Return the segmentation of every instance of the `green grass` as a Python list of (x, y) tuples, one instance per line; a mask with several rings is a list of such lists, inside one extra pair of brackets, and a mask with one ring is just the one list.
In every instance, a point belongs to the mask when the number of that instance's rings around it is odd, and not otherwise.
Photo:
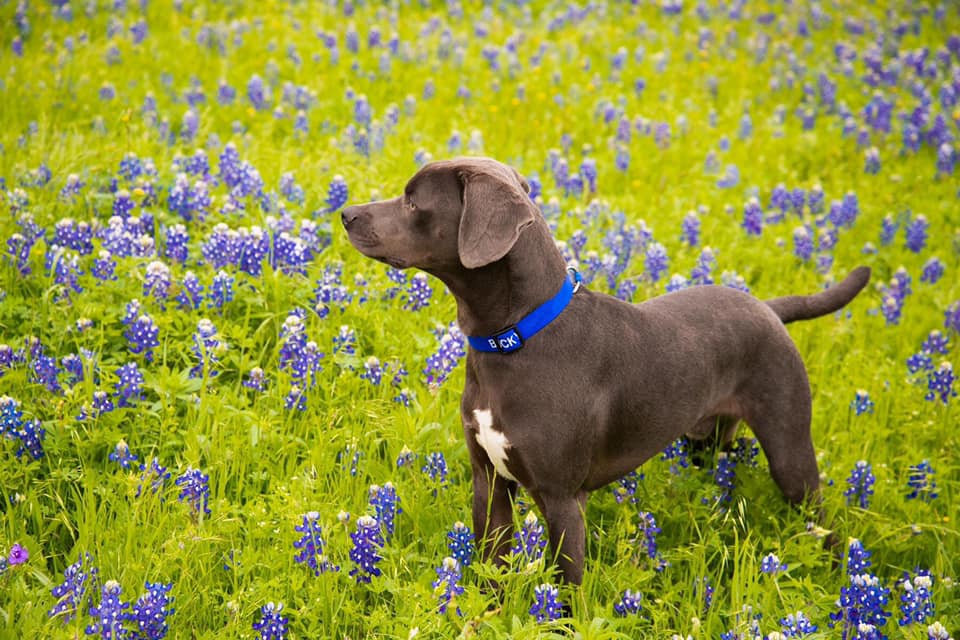
[[(902, 572), (930, 569), (937, 618), (956, 634), (959, 627), (957, 506), (960, 476), (957, 404), (925, 401), (926, 378), (909, 376), (905, 363), (960, 296), (960, 221), (957, 177), (937, 174), (935, 148), (904, 153), (898, 112), (915, 108), (912, 71), (881, 93), (895, 102), (892, 133), (871, 135), (883, 163), (878, 175), (864, 173), (864, 150), (822, 104), (813, 130), (802, 129), (803, 85), (826, 73), (858, 123), (875, 90), (863, 81), (863, 57), (877, 32), (887, 34), (890, 54), (929, 46), (932, 59), (960, 27), (955, 6), (941, 20), (897, 3), (837, 2), (819, 29), (804, 4), (752, 3), (738, 21), (716, 7), (704, 23), (689, 2), (681, 16), (668, 16), (655, 4), (602, 3), (586, 17), (549, 28), (566, 4), (498, 2), (482, 10), (467, 2), (461, 19), (440, 3), (359, 3), (352, 18), (330, 3), (238, 2), (98, 9), (90, 16), (74, 1), (72, 22), (56, 17), (50, 3), (31, 3), (21, 57), (14, 54), (16, 4), (0, 4), (0, 165), (3, 251), (25, 211), (47, 232), (28, 256), (29, 276), (0, 259), (0, 339), (17, 351), (34, 335), (56, 360), (85, 348), (96, 354), (99, 382), (88, 362), (85, 379), (54, 394), (32, 376), (33, 357), (2, 372), (0, 390), (46, 429), (43, 458), (16, 457), (16, 438), (0, 440), (0, 553), (21, 543), (31, 559), (0, 574), (0, 637), (79, 637), (91, 620), (84, 611), (66, 626), (48, 616), (65, 567), (89, 552), (103, 580), (119, 581), (125, 601), (136, 601), (146, 581), (173, 583), (169, 638), (256, 637), (252, 626), (266, 602), (283, 602), (291, 638), (430, 637), (525, 638), (573, 631), (582, 638), (717, 637), (728, 629), (747, 633), (751, 606), (765, 635), (778, 630), (780, 618), (800, 610), (820, 626), (819, 637), (840, 636), (826, 625), (848, 577), (807, 527), (813, 515), (788, 508), (765, 469), (739, 466), (733, 500), (725, 511), (713, 506), (712, 454), (704, 467), (674, 475), (658, 457), (643, 464), (637, 504), (618, 504), (610, 490), (596, 491), (587, 507), (587, 561), (583, 587), (560, 589), (573, 618), (540, 626), (529, 613), (535, 585), (558, 581), (551, 563), (502, 570), (480, 563), (465, 569), (459, 615), (439, 615), (432, 582), (447, 551), (446, 533), (456, 521), (470, 522), (469, 460), (458, 419), (462, 363), (439, 388), (427, 387), (422, 371), (437, 345), (433, 330), (455, 319), (455, 302), (436, 279), (430, 306), (414, 313), (383, 294), (391, 284), (384, 267), (355, 252), (324, 202), (333, 175), (343, 175), (354, 203), (399, 193), (423, 151), (436, 160), (465, 152), (493, 156), (542, 181), (545, 211), (560, 241), (583, 229), (589, 252), (608, 253), (603, 241), (621, 212), (629, 225), (644, 222), (671, 256), (668, 274), (690, 275), (704, 244), (716, 250), (718, 270), (738, 273), (758, 298), (817, 291), (861, 263), (873, 267), (873, 282), (842, 314), (789, 326), (808, 368), (814, 399), (813, 434), (824, 478), (824, 519), (842, 540), (857, 538), (873, 553), (871, 569), (891, 591), (889, 637), (926, 638), (926, 625), (897, 626)], [(188, 265), (170, 262), (174, 289), (165, 307), (143, 293), (148, 258), (120, 257), (117, 280), (100, 284), (89, 271), (102, 245), (80, 259), (82, 292), (67, 295), (44, 264), (59, 219), (107, 223), (114, 203), (111, 179), (142, 201), (144, 184), (128, 184), (117, 172), (127, 152), (155, 162), (157, 202), (137, 209), (154, 217), (157, 250), (165, 250), (164, 227), (184, 220), (167, 208), (176, 157), (206, 147), (215, 176), (222, 144), (232, 141), (274, 194), (282, 174), (292, 172), (305, 193), (303, 205), (280, 200), (295, 221), (312, 218), (331, 239), (301, 275), (266, 268), (256, 278), (231, 267), (236, 296), (221, 309), (179, 310), (172, 299), (189, 269), (208, 287), (217, 270), (201, 261), (200, 247), (216, 225), (268, 228), (270, 213), (249, 197), (242, 212), (220, 214), (228, 190), (216, 185), (209, 217), (191, 221)], [(840, 231), (828, 274), (792, 255), (794, 227), (815, 220), (809, 210), (750, 237), (741, 226), (745, 201), (756, 194), (765, 208), (779, 183), (793, 189), (822, 185), (827, 205), (852, 191), (860, 202), (856, 224)], [(305, 331), (326, 355), (304, 412), (284, 408), (291, 372), (279, 369), (280, 329), (292, 309), (314, 309), (316, 284), (330, 265), (342, 265), (342, 283), (355, 297), (323, 318), (308, 310)], [(384, 574), (363, 585), (348, 576), (353, 523), (368, 510), (369, 487), (392, 481), (404, 508), (380, 565)], [(84, 422), (75, 418), (97, 390), (113, 392), (117, 368), (132, 360), (145, 373), (143, 401)], [(295, 527), (307, 511), (319, 512), (328, 556), (342, 570), (317, 576), (294, 560)], [(599, 191), (578, 198), (557, 187), (549, 169), (549, 151), (561, 149), (575, 172), (585, 156), (597, 160)], [(160, 328), (152, 363), (129, 352), (121, 321), (130, 300), (138, 298)], [(193, 331), (204, 316), (213, 321), (224, 343), (215, 377), (191, 379)], [(142, 463), (156, 458), (173, 474), (163, 491), (136, 496), (141, 474), (107, 459), (122, 438)], [(368, 97), (384, 146), (361, 155), (346, 136), (355, 114), (347, 89)], [(398, 390), (359, 377), (369, 356), (404, 363), (411, 407), (392, 401)], [(903, 226), (888, 247), (878, 241), (884, 216), (928, 218), (930, 238), (920, 254), (906, 249)], [(209, 515), (197, 518), (172, 482), (190, 466), (209, 474)], [(902, 265), (913, 279), (898, 325), (884, 321), (879, 290)], [(877, 477), (868, 510), (849, 506), (842, 492), (857, 460), (869, 460)], [(637, 539), (638, 510), (655, 514), (666, 570), (654, 571)], [(670, 124), (668, 145), (633, 128), (630, 142), (616, 143), (617, 122), (602, 118), (610, 103), (636, 124)], [(938, 499), (906, 500), (909, 467), (926, 458), (936, 471)], [(309, 134), (295, 131), (296, 108), (282, 102), (284, 82), (310, 90)], [(178, 139), (192, 81), (205, 93), (195, 140)], [(722, 190), (703, 166), (709, 151), (741, 171), (738, 186)], [(638, 277), (635, 302), (663, 293), (665, 283), (645, 280), (643, 258), (636, 255), (621, 278)], [(438, 488), (419, 468), (429, 452), (442, 452), (449, 466), (448, 487)], [(960, 112), (940, 108), (938, 89), (959, 67), (921, 81), (956, 137)], [(702, 245), (693, 249), (679, 240), (683, 217), (701, 207)], [(627, 588), (644, 593), (641, 615), (616, 618), (612, 606)], [(273, 94), (264, 110), (252, 108), (245, 89), (257, 73)], [(333, 354), (334, 338), (345, 324), (357, 334), (356, 355)], [(400, 41), (397, 55), (366, 46), (371, 27)], [(946, 276), (934, 285), (919, 281), (924, 264), (934, 255), (946, 265)], [(838, 40), (860, 53), (846, 76), (833, 56)], [(774, 578), (758, 570), (766, 554), (775, 552), (790, 569)], [(874, 412), (856, 417), (849, 406), (859, 388), (875, 401)], [(270, 381), (262, 395), (241, 385), (256, 365)], [(57, 197), (72, 172), (86, 184), (75, 200)], [(238, 90), (233, 105), (220, 105), (216, 93), (221, 79)], [(696, 585), (705, 575), (716, 590), (708, 611)], [(950, 333), (951, 351), (933, 359), (960, 365), (957, 333)], [(340, 45), (336, 64), (317, 32), (335, 35)], [(129, 28), (143, 17), (149, 32), (135, 45)], [(893, 27), (916, 19), (920, 29), (895, 39)], [(396, 467), (404, 446), (419, 455), (414, 466)], [(501, 48), (497, 70), (483, 58), (484, 46)], [(630, 150), (629, 169), (616, 169), (617, 146)], [(344, 45), (351, 24), (359, 33), (359, 54)], [(847, 16), (867, 26), (863, 37), (844, 29)], [(737, 137), (744, 112), (752, 117), (752, 136)], [(621, 45), (628, 53), (621, 72), (610, 61)], [(146, 95), (156, 98), (157, 118), (143, 115)], [(697, 49), (701, 27), (713, 33), (713, 45)], [(34, 184), (41, 164), (52, 172), (49, 184)], [(158, 133), (164, 119), (177, 139), (171, 144)], [(105, 82), (116, 89), (112, 101), (97, 96)], [(801, 18), (812, 26), (809, 39), (796, 34)], [(395, 125), (384, 127), (391, 105), (400, 113)], [(777, 15), (769, 26), (755, 20), (767, 10)], [(447, 147), (456, 131), (464, 146)], [(586, 222), (590, 201), (600, 214)], [(591, 287), (608, 290), (602, 274)], [(495, 576), (500, 592), (484, 587)]]

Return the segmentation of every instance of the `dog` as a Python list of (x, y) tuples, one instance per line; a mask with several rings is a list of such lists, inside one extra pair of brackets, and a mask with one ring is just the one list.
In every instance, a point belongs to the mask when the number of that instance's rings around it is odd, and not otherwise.
[(363, 254), (399, 269), (416, 267), (442, 280), (456, 299), (458, 325), (469, 340), (461, 413), (472, 469), (474, 530), (480, 539), (483, 558), (501, 563), (509, 550), (512, 531), (512, 503), (519, 484), (526, 489), (547, 521), (549, 540), (565, 582), (582, 582), (585, 541), (585, 504), (588, 493), (624, 476), (680, 437), (732, 439), (739, 420), (749, 424), (768, 458), (771, 476), (791, 504), (819, 499), (819, 473), (811, 436), (811, 392), (803, 361), (783, 324), (833, 313), (851, 301), (869, 281), (870, 269), (858, 266), (840, 283), (814, 295), (782, 297), (764, 301), (730, 287), (695, 286), (633, 305), (571, 281), (565, 261), (523, 178), (513, 168), (488, 158), (460, 158), (429, 163), (416, 172), (399, 197), (345, 208), (340, 217), (352, 245)]

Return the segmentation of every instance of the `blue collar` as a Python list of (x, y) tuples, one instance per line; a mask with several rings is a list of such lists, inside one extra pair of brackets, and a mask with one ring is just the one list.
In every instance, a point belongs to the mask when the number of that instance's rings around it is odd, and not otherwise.
[(582, 278), (576, 270), (570, 269), (573, 276), (573, 281), (565, 277), (563, 285), (558, 293), (535, 309), (516, 324), (494, 334), (490, 336), (467, 336), (468, 341), (471, 347), (479, 352), (498, 353), (510, 353), (521, 349), (525, 342), (557, 318), (569, 303), (573, 295), (580, 287)]

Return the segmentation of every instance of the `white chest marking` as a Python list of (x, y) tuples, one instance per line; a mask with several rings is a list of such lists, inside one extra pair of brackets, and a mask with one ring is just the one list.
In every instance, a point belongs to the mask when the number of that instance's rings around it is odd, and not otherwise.
[(507, 458), (507, 450), (511, 446), (503, 432), (493, 429), (493, 420), (491, 410), (474, 409), (473, 414), (478, 426), (476, 437), (477, 442), (486, 452), (497, 473), (510, 480), (517, 481), (515, 477), (510, 473), (506, 466)]

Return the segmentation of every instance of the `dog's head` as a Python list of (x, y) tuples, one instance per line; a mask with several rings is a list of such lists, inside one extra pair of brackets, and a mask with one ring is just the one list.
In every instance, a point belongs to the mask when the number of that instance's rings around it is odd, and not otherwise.
[(342, 222), (353, 245), (364, 254), (398, 268), (416, 267), (429, 271), (442, 272), (465, 268), (474, 269), (498, 261), (510, 251), (525, 227), (533, 222), (539, 213), (528, 196), (529, 184), (511, 167), (487, 158), (460, 158), (430, 163), (419, 170), (408, 182), (402, 195), (391, 199), (345, 208), (342, 213)]

